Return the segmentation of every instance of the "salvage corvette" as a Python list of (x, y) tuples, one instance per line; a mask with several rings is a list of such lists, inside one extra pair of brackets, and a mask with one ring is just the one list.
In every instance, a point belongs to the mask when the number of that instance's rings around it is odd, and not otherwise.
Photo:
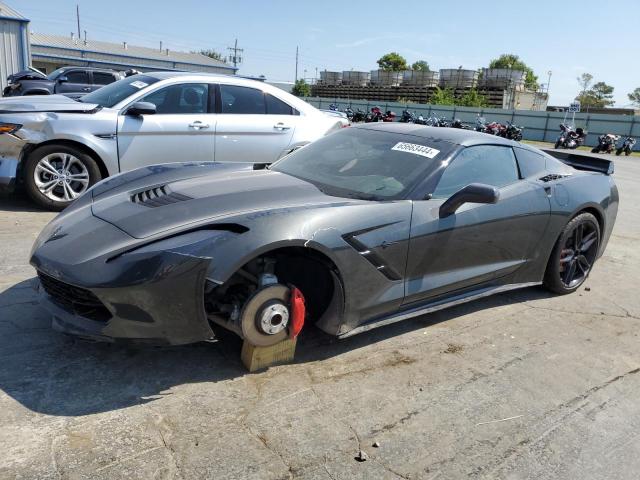
[(611, 235), (618, 209), (618, 193), (612, 177), (613, 162), (593, 156), (562, 152), (561, 160), (530, 146), (476, 132), (402, 124), (379, 124), (346, 128), (291, 153), (269, 167), (254, 164), (190, 163), (148, 166), (104, 180), (86, 192), (43, 230), (32, 249), (31, 264), (37, 269), (43, 300), (52, 315), (54, 329), (91, 339), (172, 345), (214, 340), (216, 328), (229, 329), (255, 345), (269, 346), (297, 333), (303, 325), (314, 324), (328, 334), (344, 337), (499, 292), (540, 284), (558, 294), (573, 292), (584, 282)]

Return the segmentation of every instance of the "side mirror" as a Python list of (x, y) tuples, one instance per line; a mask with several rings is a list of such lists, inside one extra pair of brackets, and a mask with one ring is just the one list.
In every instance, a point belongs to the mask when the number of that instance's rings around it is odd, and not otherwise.
[(477, 183), (472, 183), (463, 188), (455, 193), (442, 204), (439, 210), (439, 217), (442, 218), (452, 215), (459, 207), (466, 203), (476, 203), (493, 204), (497, 202), (499, 198), (499, 190), (493, 186)]
[(145, 115), (156, 114), (156, 105), (152, 103), (148, 102), (135, 102), (126, 110), (125, 114), (131, 116), (138, 116)]
[(64, 75), (58, 78), (58, 82), (61, 83), (65, 83), (69, 81), (68, 77)]

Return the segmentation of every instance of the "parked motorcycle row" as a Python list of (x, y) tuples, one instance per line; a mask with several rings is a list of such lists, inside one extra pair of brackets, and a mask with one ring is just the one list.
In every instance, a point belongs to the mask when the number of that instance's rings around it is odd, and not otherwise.
[[(608, 133), (598, 136), (598, 145), (592, 148), (591, 153), (605, 153), (610, 154), (614, 152), (618, 156), (623, 153), (628, 157), (631, 153), (636, 143), (636, 139), (632, 137), (625, 137), (623, 141), (618, 147), (618, 142), (622, 136)], [(561, 122), (560, 127), (561, 133), (555, 143), (554, 148), (559, 149), (576, 149), (584, 144), (587, 133), (580, 127), (574, 129), (574, 127)]]

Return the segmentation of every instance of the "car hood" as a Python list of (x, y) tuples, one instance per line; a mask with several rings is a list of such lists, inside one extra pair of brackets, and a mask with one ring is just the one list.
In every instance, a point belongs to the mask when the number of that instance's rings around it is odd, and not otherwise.
[(147, 238), (165, 233), (172, 234), (212, 223), (236, 223), (244, 227), (243, 221), (250, 222), (251, 218), (269, 215), (286, 214), (296, 209), (333, 204), (355, 203), (359, 201), (326, 195), (312, 184), (286, 174), (264, 169), (255, 171), (252, 164), (235, 164), (210, 163), (206, 164), (184, 164), (177, 168), (175, 163), (143, 168), (115, 178), (111, 186), (99, 185), (93, 191), (92, 211), (95, 216), (110, 223), (135, 238)]
[(50, 81), (45, 75), (35, 71), (28, 70), (24, 70), (10, 75), (6, 79), (11, 83), (16, 82), (22, 80), (45, 80)]
[(79, 102), (63, 95), (35, 95), (31, 96), (8, 97), (0, 99), (0, 113), (19, 113), (42, 112), (65, 113), (89, 113), (94, 112), (100, 108), (98, 104), (85, 103)]

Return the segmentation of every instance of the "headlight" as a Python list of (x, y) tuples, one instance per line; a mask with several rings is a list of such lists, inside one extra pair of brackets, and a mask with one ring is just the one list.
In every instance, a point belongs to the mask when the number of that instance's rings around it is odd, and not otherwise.
[(4, 123), (0, 123), (0, 134), (6, 133), (8, 134), (12, 134), (19, 130), (23, 126), (20, 124)]

